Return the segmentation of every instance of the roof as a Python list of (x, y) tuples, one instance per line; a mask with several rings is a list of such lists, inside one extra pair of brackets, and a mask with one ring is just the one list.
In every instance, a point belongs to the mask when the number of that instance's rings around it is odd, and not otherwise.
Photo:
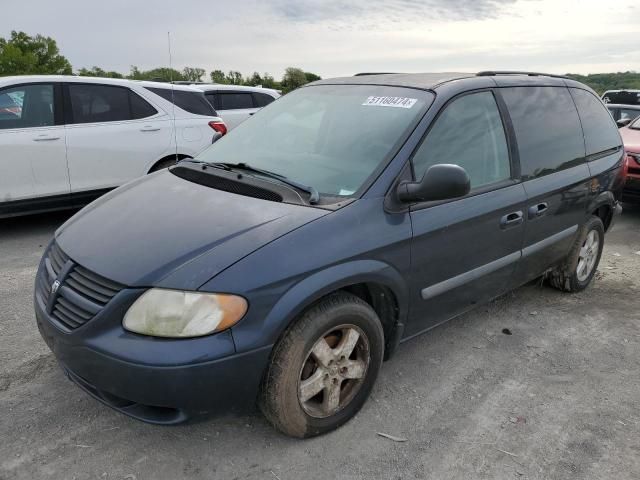
[(280, 95), (278, 91), (274, 89), (260, 87), (248, 86), (235, 85), (223, 84), (215, 84), (212, 83), (208, 84), (191, 84), (196, 88), (203, 91), (210, 91), (214, 90), (219, 91), (225, 90), (234, 91), (259, 92), (265, 92), (271, 94)]
[(138, 80), (108, 78), (94, 77), (86, 77), (70, 75), (27, 75), (23, 76), (18, 76), (0, 77), (0, 85), (19, 83), (42, 82), (70, 82), (95, 83), (126, 86), (135, 85), (145, 87), (171, 89), (177, 90), (192, 91), (196, 90), (194, 87), (181, 85), (173, 85), (169, 83)]
[(355, 85), (379, 85), (404, 87), (428, 90), (434, 90), (441, 86), (459, 81), (472, 85), (479, 88), (491, 85), (500, 86), (579, 86), (588, 88), (576, 81), (557, 75), (532, 72), (492, 71), (486, 71), (478, 73), (446, 72), (436, 73), (385, 73), (359, 74), (355, 76), (320, 80), (308, 85), (350, 84)]
[(441, 73), (398, 73), (357, 75), (357, 76), (326, 79), (314, 82), (309, 85), (338, 84), (345, 84), (382, 85), (406, 87), (425, 89), (432, 89), (441, 84), (460, 79), (476, 77), (475, 73), (466, 73), (445, 72)]

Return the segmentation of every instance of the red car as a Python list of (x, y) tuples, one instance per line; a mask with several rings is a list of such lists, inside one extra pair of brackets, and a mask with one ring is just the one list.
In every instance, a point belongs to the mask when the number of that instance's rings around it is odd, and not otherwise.
[(622, 199), (623, 201), (633, 203), (640, 203), (640, 117), (626, 127), (620, 129), (624, 144), (627, 153), (624, 168), (624, 174), (626, 179)]

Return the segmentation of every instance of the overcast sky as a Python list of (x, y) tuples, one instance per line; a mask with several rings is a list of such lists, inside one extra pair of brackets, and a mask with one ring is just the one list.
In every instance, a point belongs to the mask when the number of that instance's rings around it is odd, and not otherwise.
[(39, 33), (54, 37), (75, 69), (97, 65), (106, 69), (127, 72), (132, 64), (144, 69), (168, 65), (167, 31), (171, 31), (174, 67), (195, 66), (207, 69), (238, 70), (247, 75), (254, 71), (269, 72), (279, 79), (287, 66), (297, 66), (327, 77), (370, 71), (426, 72), (431, 71), (476, 71), (486, 69), (520, 69), (562, 73), (587, 73), (640, 70), (640, 2), (636, 0), (252, 0), (156, 0), (149, 2), (134, 0), (21, 0), (4, 2), (0, 22), (0, 36), (7, 36), (11, 30), (22, 30), (32, 34)]

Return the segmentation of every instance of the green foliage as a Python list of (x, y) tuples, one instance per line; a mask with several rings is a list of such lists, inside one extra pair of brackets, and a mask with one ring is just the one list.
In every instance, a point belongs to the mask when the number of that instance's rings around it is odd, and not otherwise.
[(290, 67), (285, 70), (285, 73), (283, 79), (281, 83), (282, 87), (285, 92), (289, 92), (304, 85), (309, 82), (305, 73), (302, 69), (298, 68)]
[(183, 73), (177, 70), (166, 67), (160, 67), (145, 71), (140, 71), (137, 66), (132, 66), (130, 72), (127, 78), (135, 80), (145, 80), (165, 82), (176, 81), (185, 81), (190, 80), (183, 75)]
[(240, 71), (229, 71), (226, 76), (226, 82), (227, 84), (236, 85), (243, 85), (244, 83), (243, 77)]
[(308, 83), (315, 82), (313, 81), (321, 80), (321, 77), (318, 75), (311, 72), (305, 72), (305, 76), (307, 80)]
[[(40, 35), (32, 37), (23, 32), (12, 31), (9, 39), (0, 37), (0, 76), (11, 75), (50, 74), (72, 74), (72, 66), (66, 58), (61, 55), (54, 39)], [(300, 68), (288, 67), (280, 83), (270, 74), (256, 72), (245, 78), (241, 72), (232, 70), (225, 74), (220, 68), (210, 72), (209, 77), (213, 83), (238, 85), (261, 86), (288, 92), (306, 84), (320, 79), (321, 77), (311, 72), (306, 72)], [(136, 66), (132, 66), (128, 75), (113, 71), (108, 71), (94, 65), (91, 69), (81, 68), (75, 73), (81, 76), (111, 78), (124, 78), (137, 80), (202, 82), (206, 76), (206, 71), (198, 67), (186, 67), (181, 71), (165, 67), (160, 67), (148, 70), (141, 70)]]
[(201, 68), (185, 67), (182, 73), (183, 77), (188, 81), (195, 82), (202, 82), (203, 78), (206, 74), (205, 70)]
[(262, 86), (266, 88), (276, 89), (280, 89), (281, 87), (280, 83), (275, 81), (274, 77), (268, 73), (264, 73), (262, 77)]
[(210, 74), (211, 81), (214, 83), (221, 84), (226, 84), (227, 82), (226, 77), (223, 71), (221, 70), (213, 70)]
[(254, 72), (251, 76), (246, 78), (244, 82), (246, 84), (244, 85), (253, 86), (261, 86), (263, 83), (263, 79), (261, 75), (257, 72)]
[(124, 78), (124, 75), (118, 72), (112, 71), (106, 71), (96, 66), (95, 66), (90, 69), (82, 68), (76, 72), (78, 75), (88, 77), (114, 78)]
[(630, 71), (625, 72), (594, 74), (587, 75), (567, 74), (568, 77), (588, 85), (600, 95), (602, 95), (606, 90), (625, 89), (640, 89), (640, 73)]
[(72, 67), (68, 60), (60, 54), (56, 41), (52, 38), (39, 35), (32, 37), (23, 32), (12, 31), (9, 39), (0, 37), (0, 76), (9, 75), (52, 74), (72, 74)]

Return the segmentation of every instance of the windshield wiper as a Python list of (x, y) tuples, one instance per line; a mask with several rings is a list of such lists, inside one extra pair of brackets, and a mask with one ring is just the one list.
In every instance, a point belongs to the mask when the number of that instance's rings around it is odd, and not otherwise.
[(274, 172), (253, 167), (248, 164), (243, 162), (236, 163), (214, 162), (213, 163), (209, 163), (209, 165), (220, 168), (242, 170), (256, 173), (269, 178), (272, 178), (297, 189), (305, 192), (310, 195), (309, 202), (311, 204), (317, 204), (320, 198), (319, 192), (314, 187), (305, 185), (289, 179), (285, 176)]

